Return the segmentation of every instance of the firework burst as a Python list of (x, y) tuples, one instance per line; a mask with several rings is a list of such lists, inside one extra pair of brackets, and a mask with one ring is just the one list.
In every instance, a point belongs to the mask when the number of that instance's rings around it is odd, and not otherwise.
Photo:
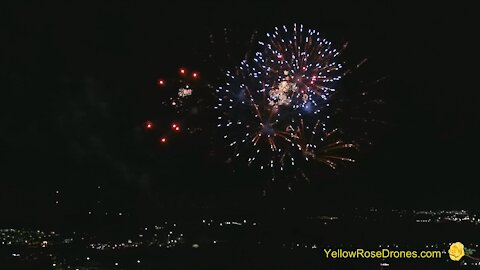
[(184, 114), (189, 112), (196, 107), (195, 106), (199, 101), (195, 92), (201, 87), (200, 76), (199, 72), (195, 71), (191, 71), (185, 68), (179, 68), (178, 73), (179, 74), (174, 77), (167, 80), (163, 78), (157, 80), (157, 84), (162, 90), (167, 91), (168, 98), (163, 103), (167, 106), (171, 107), (177, 114)]
[[(342, 65), (337, 58), (342, 52), (332, 47), (332, 43), (321, 37), (318, 31), (307, 29), (300, 25), (295, 24), (290, 32), (284, 25), (281, 29), (277, 27), (273, 33), (267, 35), (267, 41), (258, 42), (262, 49), (256, 53), (254, 60), (258, 70), (255, 75), (262, 77), (266, 88), (268, 88), (268, 97), (271, 105), (290, 106), (294, 108), (310, 106), (317, 107), (319, 103), (327, 101), (329, 97), (335, 90), (334, 83), (342, 78)], [(347, 46), (343, 44), (342, 50)]]
[(344, 70), (339, 58), (346, 44), (342, 45), (340, 50), (335, 49), (332, 43), (321, 37), (318, 31), (306, 29), (301, 25), (295, 24), (291, 30), (286, 27), (276, 28), (274, 32), (267, 34), (265, 39), (258, 42), (259, 49), (251, 56), (246, 57), (235, 70), (226, 73), (226, 83), (216, 89), (219, 104), (215, 107), (219, 112), (217, 127), (225, 130), (224, 138), (232, 149), (236, 159), (263, 170), (268, 169), (272, 171), (273, 179), (299, 172), (304, 178), (308, 179), (303, 171), (304, 163), (320, 163), (334, 169), (341, 163), (355, 161), (345, 155), (347, 149), (358, 149), (358, 144), (343, 139), (343, 134), (331, 119), (331, 115), (337, 113), (342, 108), (332, 108), (331, 103), (336, 91), (335, 86), (350, 70)]

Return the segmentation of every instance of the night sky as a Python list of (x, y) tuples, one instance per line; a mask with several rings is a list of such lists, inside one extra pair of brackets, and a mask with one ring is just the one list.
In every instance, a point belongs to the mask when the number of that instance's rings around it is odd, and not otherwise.
[[(306, 213), (372, 206), (392, 208), (474, 208), (480, 201), (474, 186), (478, 180), (476, 151), (479, 132), (478, 90), (473, 82), (476, 77), (474, 9), (466, 6), (427, 6), (385, 3), (325, 4), (318, 0), (312, 3), (274, 4), (266, 1), (225, 3), (206, 2), (167, 4), (163, 1), (150, 5), (132, 3), (100, 3), (11, 5), (3, 19), (1, 52), (2, 86), (0, 104), (0, 212), (5, 223), (46, 222), (65, 219), (82, 220), (90, 210), (127, 213), (136, 220), (172, 215), (227, 214), (234, 212), (260, 215), (265, 211), (283, 209), (301, 209)], [(250, 33), (271, 31), (275, 25), (301, 23), (318, 30), (335, 43), (350, 42), (346, 61), (355, 63), (366, 57), (370, 60), (361, 70), (364, 81), (386, 78), (378, 88), (385, 102), (377, 117), (387, 123), (375, 129), (372, 146), (362, 149), (356, 163), (333, 172), (323, 169), (313, 172), (312, 184), (301, 184), (293, 192), (281, 187), (270, 187), (266, 197), (261, 195), (269, 179), (251, 170), (238, 170), (234, 175), (231, 165), (223, 162), (223, 145), (209, 138), (218, 131), (210, 130), (197, 136), (180, 135), (166, 147), (159, 147), (144, 134), (142, 124), (154, 114), (158, 123), (168, 122), (168, 115), (163, 114), (161, 103), (152, 92), (159, 91), (155, 80), (182, 67), (200, 70), (203, 79), (215, 82), (219, 68), (204, 55), (209, 49), (208, 36), (212, 33), (219, 37), (225, 27), (232, 30), (233, 38), (238, 41), (232, 54), (241, 56)], [(215, 118), (206, 113), (205, 126), (214, 126)]]

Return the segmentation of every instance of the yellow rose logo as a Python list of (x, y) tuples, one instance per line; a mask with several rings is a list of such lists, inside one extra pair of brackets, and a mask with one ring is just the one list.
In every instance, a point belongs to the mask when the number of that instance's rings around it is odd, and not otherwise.
[(451, 260), (455, 261), (459, 261), (465, 254), (464, 245), (460, 242), (456, 242), (452, 244), (451, 245), (448, 251), (449, 256)]

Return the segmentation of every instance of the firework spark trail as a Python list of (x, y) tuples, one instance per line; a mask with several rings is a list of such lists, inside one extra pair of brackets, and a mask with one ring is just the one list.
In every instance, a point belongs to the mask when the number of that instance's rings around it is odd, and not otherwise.
[[(290, 129), (295, 131), (293, 136), (296, 140), (297, 145), (302, 153), (307, 162), (310, 158), (326, 165), (333, 169), (337, 167), (339, 161), (343, 161), (354, 162), (354, 160), (343, 156), (336, 151), (352, 148), (358, 150), (358, 145), (351, 143), (346, 143), (342, 140), (334, 137), (339, 131), (338, 129), (334, 129), (334, 130), (325, 134), (321, 139), (322, 145), (319, 147), (315, 141), (316, 133), (321, 121), (317, 121), (312, 130), (308, 135), (302, 118), (299, 124), (295, 130), (291, 125)], [(334, 142), (325, 143), (333, 138)]]

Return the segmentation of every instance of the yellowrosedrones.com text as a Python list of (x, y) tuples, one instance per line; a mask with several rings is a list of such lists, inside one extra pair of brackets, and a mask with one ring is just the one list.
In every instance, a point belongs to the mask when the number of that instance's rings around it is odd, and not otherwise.
[(367, 250), (359, 248), (354, 250), (332, 249), (324, 249), (324, 253), (327, 259), (388, 259), (440, 259), (442, 254), (441, 251), (435, 250), (423, 250), (419, 251), (415, 250), (391, 250), (386, 248), (379, 250)]

